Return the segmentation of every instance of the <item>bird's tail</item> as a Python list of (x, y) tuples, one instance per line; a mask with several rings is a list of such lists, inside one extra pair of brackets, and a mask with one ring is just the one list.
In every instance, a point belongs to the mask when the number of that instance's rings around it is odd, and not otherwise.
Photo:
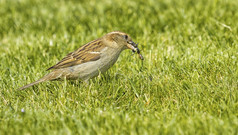
[(27, 88), (42, 82), (46, 80), (38, 79), (40, 80), (34, 81), (36, 82), (31, 83), (19, 88), (18, 90), (23, 90)]
[(54, 71), (46, 75), (40, 79), (32, 83), (31, 83), (19, 88), (18, 90), (23, 90), (27, 88), (37, 84), (45, 81), (54, 80), (61, 77), (62, 75), (62, 73), (60, 72)]

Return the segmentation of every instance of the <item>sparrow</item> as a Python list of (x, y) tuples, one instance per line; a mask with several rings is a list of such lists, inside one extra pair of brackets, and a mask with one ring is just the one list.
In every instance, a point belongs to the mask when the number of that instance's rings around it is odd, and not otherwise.
[(137, 52), (143, 61), (143, 56), (141, 55), (137, 44), (133, 42), (131, 37), (127, 34), (123, 32), (118, 31), (114, 31), (107, 34), (102, 37), (92, 41), (82, 46), (75, 51), (71, 52), (55, 65), (46, 70), (52, 70), (51, 72), (40, 79), (32, 83), (26, 85), (18, 89), (21, 90), (25, 89), (29, 87), (45, 81), (62, 80), (66, 79), (69, 80), (76, 80), (78, 79), (83, 81), (87, 81), (92, 78), (97, 77), (100, 72), (103, 73), (107, 71), (117, 60), (121, 52), (126, 49), (130, 49), (134, 52)]

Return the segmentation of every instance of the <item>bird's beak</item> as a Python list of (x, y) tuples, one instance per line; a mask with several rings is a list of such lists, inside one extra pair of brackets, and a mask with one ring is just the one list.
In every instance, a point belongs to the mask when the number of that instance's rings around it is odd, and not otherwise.
[(138, 48), (138, 44), (137, 44), (132, 41), (128, 41), (127, 43), (127, 47), (133, 51), (135, 54), (135, 51), (138, 55), (139, 54), (140, 59), (143, 60), (144, 60), (143, 56), (140, 54), (140, 50)]
[(137, 47), (138, 45), (132, 41), (128, 41), (127, 43), (127, 47), (133, 51), (133, 52), (137, 52), (139, 49)]

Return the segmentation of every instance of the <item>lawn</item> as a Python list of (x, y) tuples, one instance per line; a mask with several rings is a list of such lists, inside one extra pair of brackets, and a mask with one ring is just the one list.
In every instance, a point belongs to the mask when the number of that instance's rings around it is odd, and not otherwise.
[[(80, 1), (74, 0), (0, 0), (0, 129), (0, 134), (99, 134), (103, 135), (108, 134), (210, 134), (238, 135), (238, 0), (115, 0), (111, 1), (107, 0), (84, 0)], [(107, 33), (116, 30), (126, 32), (137, 42), (145, 59), (143, 62), (129, 50), (123, 51), (117, 62), (108, 72), (90, 80), (88, 84), (77, 81), (58, 81), (46, 82), (19, 92), (17, 88), (34, 81), (48, 73), (46, 69), (55, 64), (70, 52), (74, 51), (82, 45)]]

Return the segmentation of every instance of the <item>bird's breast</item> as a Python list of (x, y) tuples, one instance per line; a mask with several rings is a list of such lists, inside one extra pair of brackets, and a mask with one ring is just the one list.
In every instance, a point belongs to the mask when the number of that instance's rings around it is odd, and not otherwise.
[(97, 61), (92, 61), (81, 64), (74, 66), (70, 67), (69, 69), (71, 73), (71, 77), (72, 79), (79, 78), (83, 80), (86, 80), (94, 77), (98, 75), (100, 71), (102, 73), (103, 73), (107, 71), (117, 60), (121, 52), (111, 48), (104, 48), (100, 53), (100, 59), (96, 60)]

